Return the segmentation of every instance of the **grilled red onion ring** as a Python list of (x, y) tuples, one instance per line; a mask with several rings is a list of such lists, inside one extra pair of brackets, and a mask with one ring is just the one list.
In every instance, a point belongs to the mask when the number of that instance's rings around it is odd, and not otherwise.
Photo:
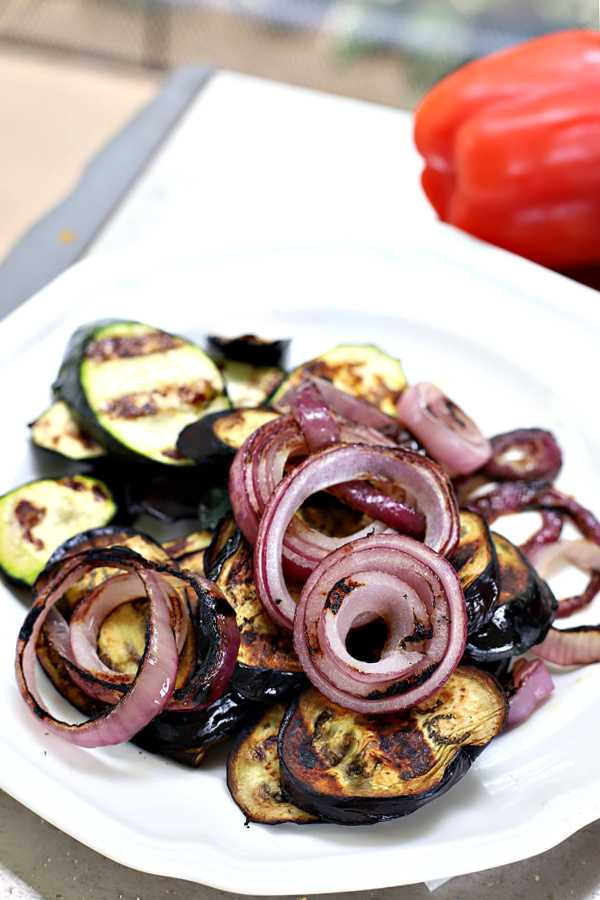
[[(588, 605), (600, 590), (600, 546), (597, 540), (560, 540), (546, 546), (537, 548), (530, 553), (531, 560), (543, 577), (549, 577), (553, 564), (558, 560), (563, 560), (590, 574), (587, 587), (581, 594), (559, 600), (557, 617), (566, 617)], [(600, 625), (585, 625), (569, 628), (558, 628), (552, 625), (544, 641), (531, 649), (538, 657), (561, 666), (582, 665), (600, 662)], [(583, 515), (581, 524), (585, 525), (588, 517)]]
[(584, 507), (581, 503), (552, 485), (540, 485), (523, 482), (507, 482), (497, 483), (483, 495), (473, 497), (461, 496), (461, 506), (478, 513), (484, 517), (490, 525), (502, 516), (525, 511), (548, 511), (570, 520), (583, 536), (600, 545), (600, 522), (592, 512)]
[[(287, 414), (262, 425), (251, 434), (234, 458), (229, 475), (229, 494), (235, 519), (240, 529), (251, 545), (256, 543), (260, 518), (275, 487), (283, 478), (287, 463), (306, 458), (310, 450), (304, 435), (292, 414)], [(381, 517), (352, 536), (357, 537), (372, 531), (384, 531), (387, 525), (420, 537), (424, 532), (423, 516), (409, 505), (398, 501), (381, 491), (376, 491), (351, 479), (354, 483), (342, 485), (346, 499), (359, 509)], [(284, 564), (287, 574), (300, 580), (305, 579), (317, 562), (327, 553), (339, 546), (340, 540), (323, 535), (295, 516), (290, 526)], [(397, 446), (393, 441), (385, 439), (379, 432), (362, 425), (343, 421), (339, 423), (340, 440), (347, 443)]]
[[(32, 712), (43, 721), (47, 729), (80, 746), (93, 747), (114, 744), (130, 739), (165, 709), (190, 709), (209, 705), (224, 691), (237, 658), (239, 636), (233, 612), (216, 586), (192, 573), (164, 563), (150, 563), (129, 549), (118, 548), (88, 550), (59, 563), (53, 577), (44, 582), (21, 628), (17, 643), (16, 673), (19, 689)], [(78, 579), (98, 567), (115, 568), (119, 573), (106, 581), (114, 583), (115, 589), (109, 588), (104, 599), (105, 610), (113, 605), (117, 595), (122, 603), (143, 596), (148, 600), (148, 624), (145, 650), (137, 673), (130, 684), (125, 684), (115, 673), (99, 671), (97, 659), (81, 644), (77, 662), (67, 638), (65, 620), (55, 611), (55, 605)], [(77, 684), (93, 696), (105, 691), (104, 699), (111, 699), (115, 703), (94, 718), (82, 723), (70, 724), (55, 718), (46, 707), (38, 691), (35, 680), (36, 645), (38, 637), (47, 620), (50, 624), (50, 633)], [(173, 580), (181, 579), (186, 604), (193, 597), (190, 610), (199, 635), (204, 641), (202, 662), (185, 685), (176, 689), (179, 640), (172, 629)], [(92, 671), (79, 665), (86, 655)]]
[[(164, 709), (174, 691), (178, 660), (175, 638), (171, 629), (169, 608), (166, 597), (154, 570), (140, 564), (140, 559), (112, 552), (102, 555), (102, 559), (73, 557), (53, 580), (49, 582), (35, 600), (19, 633), (17, 644), (16, 669), (17, 685), (29, 708), (44, 724), (45, 729), (79, 746), (88, 747), (108, 746), (128, 740)], [(47, 708), (37, 688), (35, 678), (36, 642), (46, 614), (63, 595), (65, 591), (83, 575), (99, 565), (109, 565), (136, 572), (148, 601), (148, 636), (145, 650), (136, 679), (128, 691), (113, 705), (94, 718), (81, 723), (70, 724), (56, 718)]]
[[(467, 629), (467, 615), (463, 591), (455, 571), (449, 562), (425, 545), (404, 535), (385, 534), (359, 539), (331, 554), (323, 560), (308, 579), (299, 597), (294, 624), (294, 647), (308, 678), (329, 700), (364, 714), (395, 712), (419, 703), (438, 690), (458, 665), (464, 651)], [(347, 649), (349, 633), (378, 619), (384, 620), (388, 637), (378, 660), (372, 662), (354, 658)]]
[[(77, 603), (66, 627), (68, 631), (68, 648), (62, 647), (62, 655), (72, 677), (84, 691), (97, 699), (112, 703), (116, 702), (125, 687), (133, 682), (134, 676), (128, 673), (115, 671), (105, 664), (98, 655), (98, 636), (104, 619), (119, 606), (140, 596), (140, 579), (135, 571), (120, 573), (106, 579), (96, 586)], [(186, 599), (175, 592), (164, 576), (158, 574), (158, 578), (168, 603), (172, 630), (175, 636), (178, 655), (182, 650), (188, 630), (189, 616)], [(45, 628), (48, 638), (56, 644), (58, 636), (56, 632), (58, 615), (54, 607), (46, 621), (50, 620), (50, 628)]]
[(542, 659), (560, 666), (566, 666), (585, 665), (600, 662), (600, 626), (585, 625), (562, 629), (551, 626), (543, 642), (531, 648), (533, 653)]
[[(407, 441), (414, 442), (409, 432), (405, 431), (398, 420), (384, 412), (376, 405), (360, 397), (355, 396), (342, 390), (323, 377), (313, 375), (309, 378), (330, 408), (340, 416), (353, 421), (376, 429), (383, 434), (393, 438), (396, 442)], [(412, 446), (405, 449), (416, 449)]]
[(512, 673), (512, 687), (509, 693), (509, 710), (508, 725), (516, 725), (526, 720), (531, 714), (537, 705), (553, 691), (554, 684), (548, 668), (541, 659), (533, 660), (522, 658), (515, 663)]
[[(399, 485), (415, 498), (415, 503), (425, 516), (426, 524), (424, 543), (441, 555), (450, 555), (457, 545), (460, 533), (458, 510), (448, 478), (437, 464), (425, 457), (402, 449), (356, 444), (338, 444), (311, 455), (282, 479), (272, 493), (261, 518), (254, 554), (254, 576), (258, 595), (270, 616), (282, 627), (292, 630), (295, 610), (295, 603), (285, 584), (282, 562), (283, 553), (304, 555), (301, 560), (305, 565), (309, 562), (311, 571), (320, 560), (312, 550), (290, 540), (287, 530), (297, 510), (310, 495), (333, 485), (357, 479), (383, 478)], [(357, 536), (344, 539), (323, 539), (321, 558)]]
[(240, 636), (235, 613), (218, 586), (207, 578), (187, 570), (177, 570), (190, 587), (192, 593), (188, 592), (193, 622), (195, 626), (199, 653), (199, 660), (195, 672), (186, 684), (175, 689), (169, 705), (169, 710), (188, 711), (206, 708), (222, 696), (226, 689), (236, 664), (240, 641)]
[[(424, 537), (425, 525), (424, 518), (404, 504), (365, 482), (353, 481), (332, 487), (331, 493), (339, 499), (397, 530), (419, 538)], [(321, 379), (318, 385), (315, 380), (305, 379), (296, 390), (292, 399), (292, 412), (303, 434), (310, 452), (315, 452), (333, 444), (343, 442), (342, 435), (339, 423), (323, 396), (320, 383), (331, 384)], [(365, 433), (366, 443), (382, 443), (381, 435)], [(362, 405), (371, 408), (371, 404), (354, 397)], [(337, 394), (344, 393), (330, 385)], [(384, 413), (380, 413), (386, 420), (391, 419)], [(372, 416), (373, 421), (377, 421), (377, 416)]]
[(560, 513), (553, 510), (541, 510), (541, 525), (533, 532), (521, 546), (521, 550), (533, 561), (536, 553), (540, 551), (548, 545), (558, 541), (562, 533), (564, 522), (563, 516)]
[(438, 387), (426, 382), (421, 382), (409, 386), (403, 391), (397, 404), (399, 420), (409, 429), (422, 444), (430, 455), (453, 475), (462, 475), (471, 473), (479, 469), (491, 456), (491, 444), (472, 420), (451, 400)]
[(557, 618), (566, 618), (576, 611), (589, 605), (600, 590), (600, 545), (590, 540), (573, 540), (562, 539), (549, 544), (532, 547), (528, 553), (528, 557), (542, 578), (547, 580), (551, 577), (554, 567), (563, 563), (569, 564), (589, 574), (589, 581), (584, 591), (580, 594), (560, 599), (558, 603)]
[(304, 380), (295, 391), (292, 400), (292, 412), (304, 436), (309, 450), (313, 452), (331, 444), (340, 442), (340, 429), (337, 421), (331, 409), (324, 399), (316, 385), (310, 380)]
[(493, 481), (522, 481), (542, 483), (552, 482), (558, 474), (562, 466), (562, 452), (552, 433), (540, 428), (521, 428), (493, 436), (490, 440), (492, 455), (483, 468), (484, 474)]
[[(523, 549), (538, 571), (553, 556), (564, 551), (570, 542), (559, 541), (563, 520), (568, 520), (580, 533), (588, 546), (587, 559), (593, 554), (596, 561), (600, 546), (600, 522), (593, 513), (571, 496), (565, 494), (553, 485), (543, 485), (507, 481), (496, 485), (489, 492), (462, 503), (464, 507), (480, 514), (491, 524), (502, 516), (525, 511), (539, 511), (543, 518), (542, 527), (523, 544)], [(576, 541), (564, 555), (572, 563), (590, 572), (590, 581), (582, 594), (560, 600), (558, 615), (562, 617), (590, 603), (600, 589), (599, 562), (583, 564), (580, 550), (576, 560), (574, 556)]]

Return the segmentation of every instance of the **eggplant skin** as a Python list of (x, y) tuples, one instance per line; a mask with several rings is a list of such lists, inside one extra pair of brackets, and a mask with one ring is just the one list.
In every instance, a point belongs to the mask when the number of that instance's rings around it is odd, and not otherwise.
[(256, 716), (257, 710), (265, 708), (252, 703), (233, 690), (227, 690), (223, 695), (204, 709), (181, 712), (165, 712), (156, 718), (133, 738), (133, 743), (148, 752), (155, 753), (192, 767), (198, 767), (209, 748), (224, 741), (239, 732), (249, 718)]
[(460, 509), (460, 524), (461, 528), (459, 544), (450, 560), (458, 575), (463, 588), (468, 617), (468, 634), (479, 631), (489, 620), (495, 611), (500, 592), (500, 568), (496, 547), (490, 528), (484, 517), (472, 511)]
[(206, 573), (222, 591), (235, 613), (240, 636), (240, 645), (235, 668), (230, 680), (230, 685), (249, 699), (270, 703), (290, 696), (306, 685), (307, 680), (294, 649), (290, 634), (277, 626), (266, 613), (257, 595), (254, 579), (253, 560), (253, 549), (237, 529), (229, 533), (229, 525), (224, 524), (221, 536), (224, 542), (215, 562)]
[(209, 414), (185, 427), (180, 433), (177, 440), (177, 447), (184, 456), (200, 463), (210, 462), (228, 466), (236, 453), (250, 434), (263, 424), (280, 416), (275, 411), (265, 408), (234, 408)]
[(500, 594), (492, 616), (484, 626), (467, 636), (466, 655), (477, 663), (493, 663), (505, 658), (521, 655), (544, 639), (556, 615), (557, 601), (550, 587), (540, 576), (522, 551), (503, 535), (492, 532), (500, 567)]
[(245, 334), (230, 338), (212, 335), (208, 337), (207, 341), (209, 352), (217, 358), (222, 357), (229, 360), (239, 361), (258, 366), (280, 367), (284, 366), (289, 348), (291, 343), (291, 339), (268, 340), (252, 334)]
[(312, 686), (288, 707), (279, 731), (278, 748), (282, 794), (292, 803), (326, 822), (349, 825), (366, 825), (410, 814), (444, 794), (465, 775), (474, 760), (505, 725), (508, 711), (507, 695), (491, 675), (469, 666), (459, 666), (441, 689), (424, 703), (401, 714), (367, 716), (354, 713), (331, 703)]

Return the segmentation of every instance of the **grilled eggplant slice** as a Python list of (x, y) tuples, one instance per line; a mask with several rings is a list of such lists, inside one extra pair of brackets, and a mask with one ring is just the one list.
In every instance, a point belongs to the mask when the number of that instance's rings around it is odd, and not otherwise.
[(541, 578), (522, 551), (503, 535), (492, 532), (500, 569), (500, 593), (494, 612), (487, 623), (467, 638), (466, 655), (476, 662), (492, 663), (508, 657), (521, 655), (544, 639), (556, 615), (558, 603), (548, 584)]
[(94, 526), (107, 525), (116, 515), (117, 505), (107, 485), (99, 479), (82, 475), (71, 475), (66, 477), (42, 479), (30, 482), (0, 497), (0, 569), (11, 582), (31, 587), (54, 551), (67, 539), (79, 532)]
[[(93, 549), (112, 547), (125, 547), (154, 562), (167, 562), (172, 558), (166, 549), (156, 540), (148, 534), (132, 527), (112, 524), (102, 527), (97, 527), (83, 530), (64, 541), (54, 550), (33, 586), (35, 594), (39, 593), (47, 583), (48, 578), (56, 574), (56, 566), (62, 560), (66, 560), (80, 553)], [(62, 613), (68, 615), (70, 610), (83, 595), (112, 574), (115, 570), (97, 567), (66, 591), (59, 603)]]
[[(105, 618), (99, 629), (97, 646), (100, 659), (115, 672), (135, 675), (144, 652), (147, 628), (147, 600), (139, 599), (123, 603)], [(83, 532), (64, 542), (53, 554), (32, 588), (35, 595), (45, 586), (49, 578), (57, 574), (59, 564), (77, 554), (96, 548), (125, 547), (138, 553), (144, 558), (159, 563), (168, 563), (171, 558), (161, 544), (146, 534), (130, 527), (109, 526)], [(82, 712), (92, 715), (104, 705), (91, 699), (73, 683), (60, 649), (54, 646), (50, 632), (43, 626), (37, 646), (38, 658), (57, 690)], [(76, 606), (89, 592), (115, 574), (114, 568), (96, 567), (65, 591), (57, 607), (68, 623)], [(194, 632), (190, 629), (181, 653), (176, 686), (181, 686), (190, 676), (196, 663), (196, 644)]]
[(284, 367), (291, 340), (285, 339), (269, 340), (250, 334), (229, 338), (220, 336), (208, 336), (207, 343), (211, 355), (229, 360), (242, 362), (258, 366), (275, 367), (280, 369)]
[(459, 666), (440, 690), (422, 704), (397, 715), (366, 716), (351, 712), (332, 703), (311, 687), (289, 706), (281, 725), (278, 746), (282, 792), (289, 801), (327, 822), (350, 825), (366, 825), (412, 813), (445, 793), (465, 775), (473, 761), (503, 728), (507, 719), (508, 705), (505, 693), (493, 677), (473, 667)]
[(227, 785), (234, 800), (247, 817), (245, 821), (271, 825), (286, 823), (305, 824), (319, 822), (317, 817), (297, 807), (286, 799), (281, 792), (279, 759), (277, 749), (279, 728), (287, 707), (285, 703), (276, 703), (263, 710), (257, 720), (246, 725), (231, 749), (227, 761)]
[(230, 410), (212, 413), (185, 427), (179, 436), (177, 442), (178, 450), (185, 456), (198, 462), (209, 460), (228, 466), (236, 452), (242, 445), (248, 436), (264, 423), (278, 417), (278, 412), (265, 408), (243, 408), (235, 407)]
[(209, 545), (212, 539), (212, 533), (210, 530), (202, 529), (177, 538), (162, 542), (162, 546), (169, 554), (174, 559), (178, 561), (185, 559), (189, 555), (204, 551)]
[(216, 465), (196, 466), (191, 471), (189, 467), (166, 466), (150, 463), (144, 465), (132, 464), (120, 465), (110, 482), (115, 484), (119, 480), (120, 492), (123, 497), (122, 504), (134, 521), (139, 516), (147, 515), (163, 523), (172, 523), (185, 519), (194, 519), (206, 489), (206, 483), (220, 477)]
[(339, 345), (296, 368), (277, 389), (269, 400), (269, 405), (281, 413), (288, 413), (291, 408), (291, 397), (304, 377), (312, 375), (328, 379), (338, 388), (373, 403), (390, 416), (397, 417), (396, 402), (407, 383), (400, 361), (390, 356), (374, 345)]
[(205, 576), (205, 568), (204, 564), (206, 551), (212, 540), (212, 532), (208, 530), (201, 530), (184, 537), (164, 544), (165, 547), (173, 557), (181, 568), (195, 573), (201, 576)]
[(249, 719), (256, 715), (258, 709), (264, 709), (262, 705), (252, 703), (234, 690), (228, 690), (218, 699), (204, 709), (185, 712), (166, 712), (159, 716), (135, 736), (133, 742), (145, 750), (168, 757), (189, 766), (195, 767), (200, 764), (209, 748), (224, 741), (232, 735), (236, 735)]
[(177, 436), (185, 426), (205, 414), (230, 406), (223, 379), (216, 365), (205, 352), (187, 340), (139, 322), (109, 319), (88, 324), (77, 330), (70, 340), (54, 386), (55, 397), (69, 404), (94, 439), (113, 454), (128, 458), (171, 465), (190, 464), (190, 460), (182, 457), (176, 446)]
[(83, 430), (80, 423), (69, 406), (63, 400), (57, 400), (36, 419), (29, 423), (30, 435), (35, 446), (71, 460), (84, 461), (99, 459), (107, 455), (107, 451)]
[(221, 563), (234, 549), (239, 539), (239, 530), (233, 514), (229, 511), (222, 517), (213, 531), (211, 542), (205, 550), (204, 560), (205, 572), (207, 577), (214, 579), (218, 573)]
[(480, 630), (491, 617), (497, 604), (500, 591), (500, 570), (496, 548), (490, 529), (485, 519), (478, 514), (467, 510), (460, 510), (460, 537), (458, 546), (450, 560), (458, 575), (464, 592), (468, 616), (468, 633), (471, 634)]
[(289, 695), (306, 682), (302, 667), (294, 650), (291, 635), (276, 625), (265, 611), (257, 595), (254, 579), (253, 564), (253, 549), (237, 529), (226, 543), (225, 548), (207, 574), (220, 588), (235, 612), (240, 636), (240, 645), (236, 666), (229, 683), (249, 699), (260, 701), (273, 701)]

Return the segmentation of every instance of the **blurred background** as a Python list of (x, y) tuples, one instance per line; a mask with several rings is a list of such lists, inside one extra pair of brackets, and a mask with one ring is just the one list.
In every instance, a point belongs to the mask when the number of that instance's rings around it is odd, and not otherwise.
[(166, 73), (185, 64), (199, 63), (408, 110), (435, 81), (468, 60), (542, 33), (572, 26), (599, 27), (599, 0), (0, 0), (0, 259), (38, 217), (66, 194), (92, 155), (154, 95)]
[(396, 106), (411, 107), (422, 92), (442, 75), (471, 58), (544, 32), (574, 25), (598, 25), (598, 0), (2, 0), (0, 15), (0, 38), (6, 42), (162, 70), (198, 61), (215, 66)]

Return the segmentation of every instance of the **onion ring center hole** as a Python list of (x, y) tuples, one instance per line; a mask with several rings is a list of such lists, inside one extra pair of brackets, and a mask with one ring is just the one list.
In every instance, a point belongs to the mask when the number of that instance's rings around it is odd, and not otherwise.
[(351, 536), (372, 522), (372, 518), (358, 510), (353, 509), (328, 494), (322, 493), (315, 493), (298, 510), (299, 516), (307, 526), (327, 536), (334, 538), (342, 538)]
[(323, 626), (330, 646), (342, 651), (348, 665), (353, 661), (370, 665), (383, 664), (386, 659), (400, 652), (407, 659), (418, 656), (429, 636), (430, 623), (427, 607), (415, 587), (402, 579), (381, 571), (361, 572), (341, 579), (333, 585), (328, 595)]
[(379, 662), (382, 656), (383, 649), (388, 641), (389, 631), (387, 623), (383, 617), (379, 616), (374, 620), (363, 625), (352, 627), (346, 636), (345, 646), (346, 650), (351, 657), (361, 662), (374, 663)]

